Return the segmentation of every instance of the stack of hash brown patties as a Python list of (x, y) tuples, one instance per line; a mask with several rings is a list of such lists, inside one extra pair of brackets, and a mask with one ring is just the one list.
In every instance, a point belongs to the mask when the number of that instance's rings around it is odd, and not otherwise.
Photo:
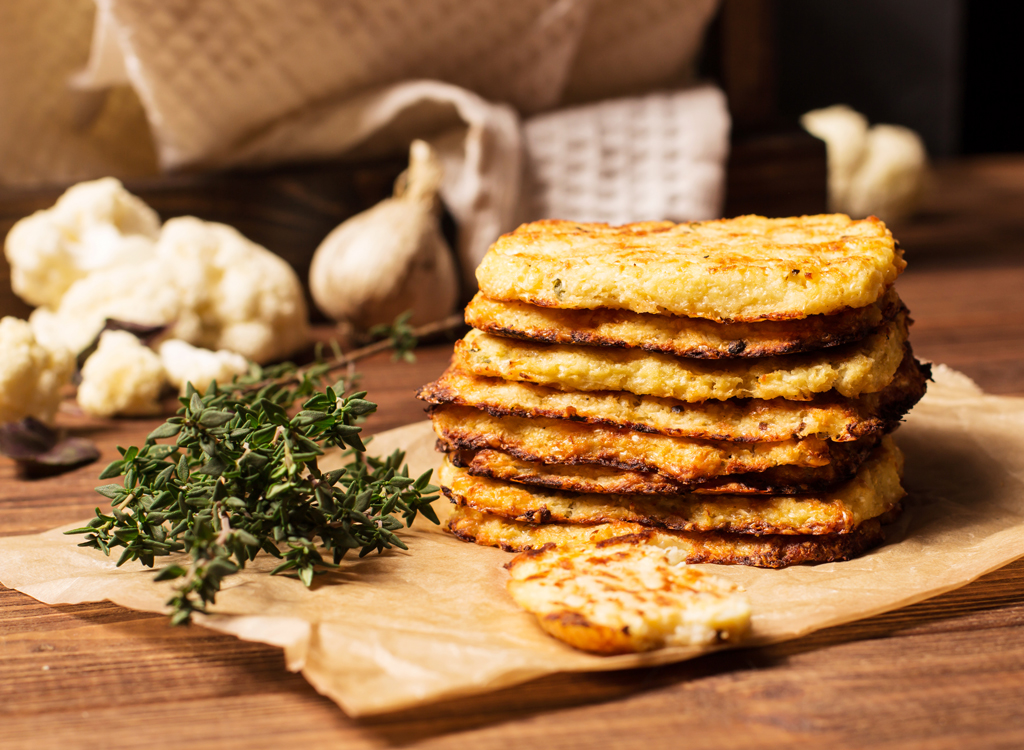
[(906, 334), (910, 320), (892, 285), (906, 264), (883, 222), (827, 215), (784, 219), (753, 217), (698, 223), (647, 222), (617, 227), (550, 220), (525, 225), (495, 242), (477, 271), (480, 290), (465, 312), (472, 331), (457, 344), (450, 369), (418, 394), (427, 402), (445, 459), (438, 478), (444, 492), (455, 505), (447, 527), (460, 538), (513, 551), (623, 537), (681, 550), (688, 562), (735, 563), (768, 567), (849, 559), (882, 541), (882, 526), (900, 510), (902, 457), (888, 435), (924, 393), (928, 372), (913, 356)]

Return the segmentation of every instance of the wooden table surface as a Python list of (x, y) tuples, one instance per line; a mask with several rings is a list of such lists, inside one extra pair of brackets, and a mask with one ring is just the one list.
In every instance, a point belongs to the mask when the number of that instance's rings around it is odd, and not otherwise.
[[(724, 652), (674, 666), (604, 674), (558, 675), (482, 697), (439, 704), (378, 718), (351, 720), (297, 675), (286, 672), (281, 651), (197, 628), (173, 629), (163, 618), (103, 603), (52, 607), (0, 586), (0, 748), (146, 747), (255, 748), (318, 743), (322, 747), (523, 747), (770, 748), (777, 747), (1024, 748), (1024, 562), (1017, 562), (959, 590), (907, 608), (771, 647)], [(911, 265), (898, 285), (916, 321), (911, 337), (918, 355), (963, 370), (991, 393), (1024, 394), (1024, 158), (1007, 157), (941, 164), (920, 218), (895, 227)], [(86, 517), (95, 503), (95, 465), (61, 477), (31, 482), (17, 479), (12, 463), (0, 458), (0, 535), (32, 533)], [(368, 426), (376, 432), (423, 417), (412, 391), (444, 369), (451, 346), (439, 345), (420, 350), (416, 364), (394, 364), (385, 356), (363, 363), (364, 381), (382, 408)], [(96, 439), (108, 461), (115, 446), (141, 440), (153, 420), (89, 421), (66, 411), (61, 420)]]

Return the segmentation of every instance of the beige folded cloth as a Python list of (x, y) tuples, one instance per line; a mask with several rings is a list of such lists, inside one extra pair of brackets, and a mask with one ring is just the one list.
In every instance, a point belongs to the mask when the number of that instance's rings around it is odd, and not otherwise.
[[(145, 127), (148, 122), (161, 169), (203, 169), (345, 156), (357, 158), (404, 151), (412, 137), (425, 137), (439, 150), (447, 171), (441, 195), (460, 224), (460, 254), (464, 271), (474, 268), (487, 244), (525, 212), (562, 209), (567, 188), (519, 204), (523, 153), (520, 116), (549, 111), (565, 100), (582, 101), (692, 82), (695, 57), (718, 0), (516, 0), (205, 0), (96, 0), (95, 25), (88, 0), (7, 0), (0, 8), (0, 94), (16, 106), (0, 108), (0, 184), (76, 179), (107, 173), (135, 175), (156, 169)], [(644, 147), (658, 148), (675, 133), (680, 143), (665, 146), (669, 164), (698, 166), (685, 140), (696, 137), (701, 155), (722, 160), (718, 143), (728, 126), (720, 112), (702, 119), (702, 128), (718, 128), (717, 137), (701, 135), (683, 110), (695, 102), (711, 112), (716, 94), (707, 92), (684, 100), (669, 96), (572, 113), (566, 124), (589, 118), (604, 150), (616, 139), (635, 139), (635, 129), (616, 132), (638, 115), (653, 128)], [(616, 191), (655, 178), (642, 196), (609, 206), (587, 199), (588, 217), (644, 218), (662, 209), (679, 218), (704, 218), (708, 208), (678, 197), (678, 178), (669, 186), (649, 168), (662, 157), (645, 151), (642, 165), (617, 174)], [(551, 175), (563, 162), (539, 145), (531, 148), (529, 174)], [(564, 125), (547, 118), (526, 127), (538, 144)], [(25, 119), (44, 83), (49, 106)], [(698, 193), (718, 194), (704, 176), (695, 176)], [(39, 80), (20, 81), (17, 69), (38, 70)], [(64, 156), (81, 152), (79, 164)], [(604, 159), (602, 171), (616, 166)]]
[(69, 80), (88, 58), (93, 33), (94, 0), (3, 0), (0, 4), (0, 187), (72, 182), (112, 174), (125, 178), (156, 173), (157, 158), (144, 111), (131, 86), (121, 85), (102, 91), (80, 91), (69, 86)]

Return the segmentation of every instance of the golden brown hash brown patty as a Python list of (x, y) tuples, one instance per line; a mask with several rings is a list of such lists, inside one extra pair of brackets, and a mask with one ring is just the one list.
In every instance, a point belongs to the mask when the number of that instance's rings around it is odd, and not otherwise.
[(496, 416), (542, 417), (567, 419), (674, 436), (749, 442), (770, 442), (814, 436), (836, 441), (848, 441), (892, 431), (902, 417), (924, 394), (930, 368), (915, 361), (909, 347), (892, 381), (881, 391), (851, 400), (834, 393), (819, 394), (809, 401), (747, 399), (691, 403), (618, 391), (565, 391), (530, 383), (479, 376), (451, 367), (436, 381), (421, 388), (417, 397), (432, 404), (456, 404), (480, 408)]
[(904, 458), (887, 436), (852, 479), (829, 491), (818, 494), (773, 496), (673, 494), (655, 495), (577, 493), (547, 490), (504, 481), (475, 476), (446, 460), (438, 472), (438, 482), (445, 494), (453, 503), (511, 521), (536, 524), (590, 524), (624, 522), (683, 531), (703, 532), (716, 531), (747, 534), (845, 534), (853, 531), (866, 520), (880, 516), (892, 510), (905, 494), (900, 482)]
[(786, 320), (868, 306), (879, 299), (905, 267), (889, 230), (876, 218), (855, 221), (841, 214), (774, 219), (749, 215), (725, 220), (676, 224), (669, 222), (644, 222), (617, 227), (548, 219), (524, 225), (500, 238), (491, 247), (476, 271), (480, 292), (492, 299), (567, 309), (607, 308), (726, 321)]
[(747, 443), (697, 440), (545, 418), (494, 417), (480, 410), (457, 406), (432, 407), (432, 421), (442, 451), (489, 449), (502, 450), (522, 460), (554, 464), (596, 464), (632, 471), (658, 472), (680, 483), (702, 482), (710, 478), (761, 471), (776, 466), (818, 467), (834, 462), (857, 461), (862, 454), (862, 442), (832, 443), (814, 437), (773, 443)]
[(907, 332), (907, 315), (901, 314), (863, 340), (832, 349), (753, 360), (693, 360), (639, 350), (562, 345), (545, 345), (487, 334), (474, 329), (455, 345), (454, 366), (479, 376), (530, 382), (570, 391), (623, 391), (691, 402), (743, 398), (809, 400), (819, 393), (834, 389), (846, 398), (879, 391), (891, 382), (904, 355)]
[(514, 552), (540, 548), (548, 544), (559, 546), (591, 545), (610, 538), (634, 535), (638, 543), (653, 544), (660, 547), (677, 549), (686, 563), (740, 564), (766, 568), (781, 568), (797, 564), (833, 562), (850, 559), (883, 541), (882, 525), (879, 519), (869, 519), (848, 534), (800, 535), (761, 535), (708, 532), (688, 532), (651, 528), (628, 522), (615, 522), (590, 525), (550, 524), (536, 525), (510, 521), (465, 507), (455, 507), (447, 520), (447, 529), (462, 540)]
[(521, 608), (537, 616), (541, 628), (575, 648), (602, 654), (641, 652), (669, 646), (702, 646), (739, 640), (750, 626), (750, 603), (741, 588), (723, 578), (677, 563), (678, 552), (632, 543), (628, 537), (622, 540), (608, 540), (596, 546), (571, 549), (548, 548), (522, 553), (505, 565), (511, 574), (506, 589)]
[(859, 340), (904, 309), (894, 289), (890, 289), (880, 300), (864, 308), (848, 309), (829, 315), (816, 315), (801, 319), (752, 323), (719, 323), (700, 318), (635, 313), (625, 310), (569, 310), (539, 307), (516, 301), (492, 301), (478, 292), (466, 309), (466, 323), (488, 333), (550, 343), (633, 348), (683, 357), (712, 359), (740, 357), (746, 358), (774, 356), (825, 348)]
[(682, 483), (660, 473), (619, 469), (595, 464), (553, 464), (519, 459), (502, 451), (491, 449), (453, 451), (447, 455), (455, 466), (466, 468), (473, 475), (577, 492), (662, 494), (688, 491), (701, 494), (796, 494), (828, 489), (852, 477), (877, 442), (877, 438), (867, 438), (855, 443), (845, 444), (851, 448), (832, 452), (830, 463), (821, 467), (776, 466), (758, 472), (735, 474), (703, 480), (698, 483)]

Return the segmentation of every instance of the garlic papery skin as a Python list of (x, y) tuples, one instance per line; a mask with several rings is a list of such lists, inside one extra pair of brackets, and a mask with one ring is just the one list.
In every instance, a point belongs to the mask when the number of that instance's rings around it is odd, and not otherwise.
[(349, 322), (359, 329), (390, 323), (403, 312), (412, 310), (411, 325), (420, 325), (441, 319), (450, 314), (458, 300), (458, 277), (451, 250), (440, 232), (438, 190), (443, 173), (437, 156), (426, 142), (418, 140), (411, 144), (409, 168), (396, 180), (394, 196), (343, 222), (324, 239), (313, 256), (309, 276), (311, 294), (318, 307), (332, 320)]

